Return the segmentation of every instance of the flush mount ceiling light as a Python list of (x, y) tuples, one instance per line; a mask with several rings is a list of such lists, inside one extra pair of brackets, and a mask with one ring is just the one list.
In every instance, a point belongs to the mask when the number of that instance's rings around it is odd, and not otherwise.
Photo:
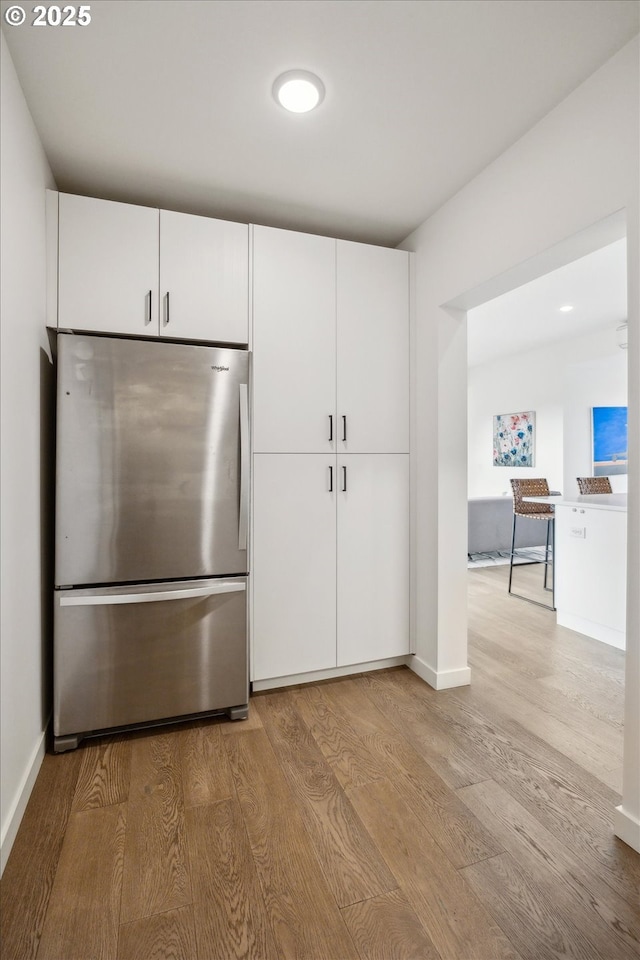
[(565, 313), (571, 312), (574, 308), (573, 305), (567, 304), (560, 307), (559, 306), (559, 311)]
[(280, 75), (273, 84), (273, 96), (278, 103), (290, 112), (303, 113), (311, 111), (321, 103), (325, 94), (325, 89), (321, 80), (311, 72), (300, 70), (291, 70)]

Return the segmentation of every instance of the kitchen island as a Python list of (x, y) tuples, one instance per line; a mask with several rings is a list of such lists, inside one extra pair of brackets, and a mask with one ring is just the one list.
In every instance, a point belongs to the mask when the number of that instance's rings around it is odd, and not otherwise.
[(553, 497), (555, 512), (555, 600), (558, 624), (622, 649), (626, 647), (626, 572), (627, 494), (596, 494), (592, 495), (579, 495), (572, 498)]

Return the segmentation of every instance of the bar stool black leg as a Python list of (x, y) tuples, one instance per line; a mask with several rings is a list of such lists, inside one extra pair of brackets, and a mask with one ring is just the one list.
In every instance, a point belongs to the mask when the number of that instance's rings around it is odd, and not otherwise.
[(556, 611), (555, 602), (555, 516), (550, 520), (551, 526), (551, 552), (552, 574), (552, 609)]
[(548, 570), (549, 558), (550, 530), (551, 520), (547, 520), (546, 542), (545, 549), (545, 563), (544, 584), (544, 589), (547, 589)]
[(514, 549), (515, 543), (516, 521), (517, 516), (514, 511), (513, 517), (512, 530), (511, 548), (510, 559), (510, 569), (508, 587), (508, 593), (511, 594), (512, 579), (513, 569)]

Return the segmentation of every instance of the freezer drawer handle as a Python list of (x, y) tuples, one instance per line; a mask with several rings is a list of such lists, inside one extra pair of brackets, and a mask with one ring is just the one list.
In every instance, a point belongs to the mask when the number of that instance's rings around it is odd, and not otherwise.
[(239, 388), (240, 394), (240, 492), (238, 540), (239, 550), (247, 550), (249, 498), (249, 435), (248, 390), (247, 384), (240, 384)]
[(222, 581), (211, 586), (135, 594), (68, 596), (61, 597), (59, 606), (92, 606), (167, 601), (210, 596), (220, 594), (246, 591), (246, 586), (245, 582), (230, 581)]

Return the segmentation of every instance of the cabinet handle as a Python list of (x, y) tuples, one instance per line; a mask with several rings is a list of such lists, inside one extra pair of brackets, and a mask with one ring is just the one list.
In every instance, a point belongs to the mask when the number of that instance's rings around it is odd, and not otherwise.
[(333, 442), (333, 415), (328, 415), (329, 421), (329, 442)]
[(343, 473), (343, 479), (342, 492), (346, 492), (347, 490), (347, 468), (348, 467), (344, 466), (342, 467)]
[(170, 321), (170, 295), (168, 291), (166, 294), (166, 313), (165, 324), (168, 325)]
[(152, 291), (150, 288), (148, 296), (148, 315), (146, 323), (150, 324), (152, 320)]
[(333, 467), (329, 465), (328, 471), (329, 469), (329, 486), (328, 490), (329, 492), (333, 492)]
[(343, 434), (342, 438), (343, 442), (346, 442), (347, 438), (347, 419), (346, 415), (342, 415), (343, 427)]

